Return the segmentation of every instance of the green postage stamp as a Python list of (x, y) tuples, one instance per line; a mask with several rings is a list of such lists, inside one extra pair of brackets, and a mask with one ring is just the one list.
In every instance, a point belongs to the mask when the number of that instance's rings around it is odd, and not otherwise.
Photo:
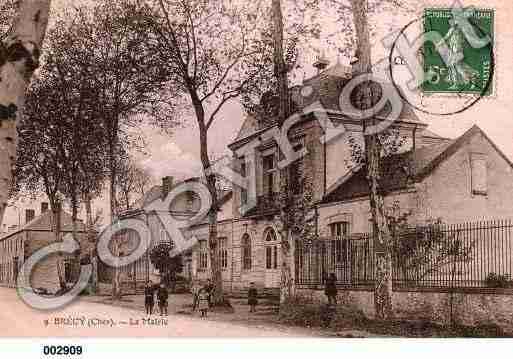
[(441, 93), (468, 94), (486, 96), (492, 94), (493, 87), (494, 59), (493, 53), (494, 35), (494, 10), (490, 9), (469, 8), (465, 9), (439, 8), (429, 8), (424, 10), (423, 24), (424, 28), (424, 34), (435, 34), (436, 41), (425, 41), (423, 49), (423, 63), (426, 76), (422, 88), (423, 92), (427, 94)]

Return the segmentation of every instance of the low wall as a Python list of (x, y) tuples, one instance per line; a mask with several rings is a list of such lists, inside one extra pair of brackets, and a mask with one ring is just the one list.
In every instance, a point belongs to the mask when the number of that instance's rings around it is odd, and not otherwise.
[[(434, 291), (415, 291), (399, 290), (393, 292), (393, 304), (394, 318), (398, 319), (421, 320), (427, 320), (441, 324), (450, 324), (450, 303), (452, 294), (453, 310), (453, 317), (456, 323), (467, 325), (496, 324), (508, 332), (513, 332), (513, 292), (490, 293), (470, 292), (461, 292), (453, 293)], [(339, 289), (338, 296), (339, 304), (351, 306), (362, 311), (369, 318), (374, 318), (374, 294), (371, 289), (363, 290)], [(327, 300), (323, 290), (301, 289), (296, 289), (297, 294), (309, 296), (327, 303)]]

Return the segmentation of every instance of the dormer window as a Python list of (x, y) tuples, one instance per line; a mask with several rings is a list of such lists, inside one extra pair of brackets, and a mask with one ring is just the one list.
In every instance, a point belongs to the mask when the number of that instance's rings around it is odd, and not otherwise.
[(487, 195), (487, 163), (485, 154), (477, 153), (472, 153), (470, 158), (471, 166), (471, 180), (472, 194), (477, 195)]

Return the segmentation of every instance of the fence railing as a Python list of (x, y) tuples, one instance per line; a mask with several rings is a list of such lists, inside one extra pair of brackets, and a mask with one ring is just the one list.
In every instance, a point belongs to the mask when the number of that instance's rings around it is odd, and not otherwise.
[[(394, 235), (391, 248), (393, 265), (392, 276), (395, 287), (454, 288), (513, 287), (511, 276), (513, 272), (513, 222), (509, 220), (492, 221), (447, 225), (439, 223), (427, 226), (405, 229)], [(335, 274), (338, 285), (352, 287), (373, 285), (375, 276), (373, 238), (369, 233), (351, 236), (318, 240), (307, 242), (297, 241), (295, 255), (296, 283), (300, 285), (323, 285), (330, 272)]]

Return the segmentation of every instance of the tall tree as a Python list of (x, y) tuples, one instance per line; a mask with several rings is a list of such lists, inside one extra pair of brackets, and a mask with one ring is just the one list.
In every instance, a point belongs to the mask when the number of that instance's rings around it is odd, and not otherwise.
[(0, 46), (0, 183), (0, 223), (2, 222), (11, 189), (13, 177), (13, 170), (15, 163), (17, 136), (16, 129), (17, 123), (20, 119), (21, 113), (24, 103), (26, 89), (33, 73), (38, 66), (39, 62), (40, 51), (46, 30), (50, 8), (50, 0), (21, 0), (16, 3), (16, 15), (12, 27), (7, 36), (1, 39)]
[[(282, 198), (280, 208), (280, 217), (282, 226), (281, 231), (281, 262), (280, 298), (282, 302), (291, 295), (292, 288), (291, 257), (291, 228), (293, 224), (292, 210), (295, 206), (295, 200), (293, 197), (293, 190), (291, 187), (291, 181), (289, 169), (285, 169), (280, 172), (281, 190)], [(273, 53), (274, 73), (277, 86), (278, 108), (278, 120), (279, 124), (283, 124), (286, 119), (290, 114), (290, 103), (288, 79), (288, 70), (284, 56), (284, 23), (282, 11), (282, 5), (280, 0), (272, 0)]]
[[(375, 314), (377, 319), (389, 319), (392, 315), (392, 238), (384, 201), (383, 191), (381, 187), (381, 173), (382, 169), (381, 158), (384, 149), (379, 133), (368, 134), (365, 129), (369, 126), (374, 125), (380, 120), (373, 118), (363, 120), (363, 125), (365, 162), (369, 192), (369, 197), (373, 229), (376, 267), (375, 289), (374, 294)], [(351, 0), (354, 23), (356, 31), (356, 42), (357, 46), (356, 55), (358, 60), (356, 74), (372, 74), (370, 37), (367, 16), (367, 0)], [(355, 96), (357, 108), (364, 110), (372, 108), (379, 96), (374, 85), (371, 81), (366, 81), (356, 89), (357, 93)]]
[(176, 109), (190, 107), (199, 132), (200, 157), (206, 181), (212, 200), (212, 207), (208, 214), (209, 232), (208, 242), (212, 275), (214, 284), (213, 303), (220, 304), (226, 301), (223, 293), (217, 236), (217, 222), (219, 206), (216, 188), (216, 176), (210, 172), (211, 162), (208, 137), (209, 131), (214, 123), (220, 119), (220, 112), (229, 101), (238, 97), (256, 84), (252, 81), (259, 76), (260, 59), (262, 52), (262, 43), (254, 41), (257, 21), (258, 3), (235, 3), (231, 1), (218, 0), (214, 1), (196, 0), (159, 0), (157, 8), (148, 18), (148, 22), (153, 23), (153, 34), (155, 45), (162, 55), (162, 67), (166, 69), (169, 89), (173, 89), (173, 103)]
[[(130, 145), (126, 130), (139, 124), (144, 121), (158, 124), (163, 127), (171, 127), (168, 115), (173, 115), (162, 96), (164, 92), (164, 79), (161, 68), (157, 65), (160, 60), (159, 54), (146, 44), (149, 40), (147, 24), (144, 20), (148, 8), (139, 1), (133, 0), (119, 0), (115, 2), (101, 0), (91, 9), (79, 8), (76, 12), (77, 20), (71, 30), (76, 40), (80, 55), (79, 61), (88, 65), (89, 80), (96, 90), (99, 110), (96, 114), (95, 121), (102, 127), (104, 134), (109, 182), (109, 190), (111, 217), (111, 224), (116, 221), (117, 210), (116, 185), (119, 173), (118, 162), (119, 148), (126, 150)], [(117, 298), (120, 294), (119, 272), (118, 268), (114, 268), (113, 285), (113, 296)], [(114, 254), (119, 256), (119, 245), (115, 239), (113, 245)]]
[[(83, 198), (91, 200), (92, 196), (99, 193), (104, 181), (104, 135), (101, 126), (93, 126), (93, 120), (98, 110), (96, 92), (91, 85), (88, 64), (76, 60), (81, 58), (77, 51), (77, 41), (69, 30), (73, 25), (73, 18), (71, 24), (67, 21), (57, 21), (47, 37), (45, 49), (44, 63), (31, 87), (23, 120), (19, 128), (21, 135), (17, 176), (18, 182), (24, 185), (25, 189), (40, 185), (48, 197), (52, 211), (53, 224), (56, 240), (60, 240), (60, 220), (62, 200), (69, 200), (72, 216), (73, 238), (77, 240), (79, 204)], [(39, 161), (32, 160), (38, 157)]]
[(74, 26), (72, 18), (72, 23), (61, 21), (57, 22), (48, 36), (45, 62), (40, 72), (41, 81), (50, 81), (53, 86), (52, 96), (45, 98), (47, 104), (51, 103), (53, 111), (51, 115), (59, 120), (57, 125), (63, 129), (64, 136), (59, 139), (59, 156), (62, 160), (64, 170), (61, 182), (61, 191), (69, 201), (71, 205), (73, 228), (73, 237), (77, 241), (78, 214), (82, 200), (88, 201), (100, 192), (103, 186), (105, 178), (105, 132), (103, 127), (93, 125), (99, 111), (97, 94), (90, 75), (91, 66), (86, 62), (81, 61), (80, 52), (77, 48), (78, 42), (70, 28)]
[(290, 104), (288, 80), (288, 70), (284, 56), (284, 27), (281, 0), (272, 0), (273, 39), (274, 47), (274, 53), (273, 57), (274, 63), (274, 73), (277, 80), (278, 94), (279, 103), (278, 116), (279, 122), (283, 123), (290, 113)]
[[(65, 130), (56, 114), (53, 99), (60, 98), (60, 93), (56, 93), (54, 84), (50, 79), (43, 81), (36, 80), (31, 86), (27, 95), (26, 104), (18, 126), (20, 136), (17, 151), (17, 158), (15, 173), (16, 189), (21, 192), (41, 192), (45, 193), (49, 201), (52, 214), (52, 228), (56, 242), (61, 240), (61, 212), (63, 196), (61, 192), (62, 180), (65, 176), (64, 159), (61, 155), (60, 148), (60, 141), (65, 137)], [(62, 272), (62, 263), (58, 260), (57, 269), (61, 289), (65, 289), (65, 284)]]

